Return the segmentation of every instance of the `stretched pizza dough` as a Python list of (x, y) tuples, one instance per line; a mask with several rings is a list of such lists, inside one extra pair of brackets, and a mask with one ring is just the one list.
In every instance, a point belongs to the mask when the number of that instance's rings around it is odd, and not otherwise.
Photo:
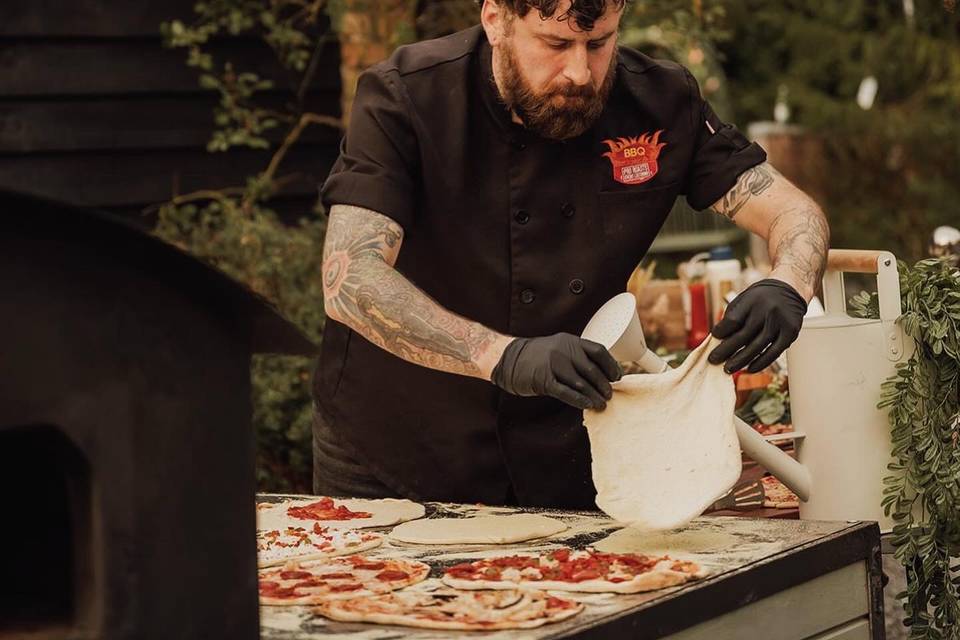
[(300, 498), (283, 501), (267, 507), (257, 508), (257, 529), (282, 529), (288, 526), (303, 526), (312, 527), (314, 522), (318, 522), (321, 526), (333, 528), (367, 528), (391, 526), (403, 522), (424, 517), (425, 509), (423, 505), (409, 500), (388, 498), (380, 499), (347, 499), (333, 498), (335, 506), (344, 505), (353, 512), (369, 512), (372, 517), (347, 520), (315, 520), (294, 518), (287, 515), (287, 508), (297, 506), (301, 507), (318, 501), (321, 496)]
[(533, 628), (566, 619), (582, 611), (584, 607), (582, 603), (555, 597), (542, 591), (526, 590), (467, 592), (448, 589), (440, 589), (430, 592), (407, 590), (370, 597), (323, 602), (314, 611), (334, 620), (449, 630), (479, 630), (522, 629)]
[(670, 560), (653, 570), (622, 582), (612, 582), (601, 579), (592, 579), (575, 582), (566, 582), (558, 580), (503, 581), (459, 579), (444, 575), (441, 579), (443, 583), (453, 588), (462, 590), (485, 589), (538, 589), (546, 591), (563, 591), (567, 592), (632, 594), (658, 590), (683, 584), (706, 577), (709, 571), (698, 566), (696, 573), (688, 573), (672, 570), (670, 566), (675, 560)]
[(734, 424), (735, 389), (732, 378), (721, 366), (708, 364), (707, 355), (720, 342), (712, 336), (691, 353), (680, 367), (658, 374), (627, 375), (613, 385), (614, 395), (603, 412), (585, 411), (584, 417), (591, 444), (593, 478), (598, 492), (595, 504), (612, 517), (636, 528), (653, 530), (673, 528), (689, 522), (731, 489), (741, 475), (741, 454)]
[(504, 544), (523, 541), (550, 536), (567, 529), (567, 525), (555, 519), (535, 514), (517, 514), (500, 516), (486, 516), (460, 519), (444, 518), (424, 519), (405, 523), (395, 527), (389, 535), (391, 539), (403, 542), (422, 544)]

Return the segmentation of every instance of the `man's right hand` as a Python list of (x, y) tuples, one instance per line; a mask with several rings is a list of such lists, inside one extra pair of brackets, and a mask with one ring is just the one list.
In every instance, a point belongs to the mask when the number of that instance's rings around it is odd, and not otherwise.
[(550, 336), (531, 338), (517, 338), (507, 345), (500, 360), (492, 372), (491, 381), (499, 387), (513, 394), (523, 396), (551, 396), (579, 409), (603, 410), (612, 394), (610, 382), (620, 380), (622, 372), (617, 362), (602, 345), (564, 332)]

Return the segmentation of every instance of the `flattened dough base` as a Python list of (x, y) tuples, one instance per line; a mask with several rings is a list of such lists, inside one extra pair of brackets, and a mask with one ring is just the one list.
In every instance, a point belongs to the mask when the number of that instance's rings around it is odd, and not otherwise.
[(567, 525), (558, 520), (535, 514), (518, 514), (502, 516), (488, 516), (460, 519), (439, 518), (419, 520), (402, 524), (394, 528), (389, 537), (397, 541), (420, 544), (506, 544), (550, 536), (568, 529)]

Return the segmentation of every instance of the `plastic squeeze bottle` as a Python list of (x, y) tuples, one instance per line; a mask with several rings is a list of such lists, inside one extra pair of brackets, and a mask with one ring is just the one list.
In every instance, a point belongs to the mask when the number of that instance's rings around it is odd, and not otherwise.
[(715, 325), (722, 317), (726, 306), (726, 297), (728, 293), (740, 291), (741, 264), (733, 255), (731, 247), (724, 245), (710, 250), (710, 258), (706, 263), (706, 279), (708, 287), (711, 316), (711, 326)]
[(688, 284), (688, 294), (690, 298), (690, 324), (687, 334), (686, 345), (688, 349), (694, 349), (702, 343), (709, 335), (710, 331), (706, 297), (706, 284), (701, 280)]

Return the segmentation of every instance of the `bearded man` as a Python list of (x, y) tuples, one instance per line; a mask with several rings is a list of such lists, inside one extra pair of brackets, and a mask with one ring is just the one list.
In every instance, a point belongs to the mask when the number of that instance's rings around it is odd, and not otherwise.
[(697, 210), (708, 208), (767, 239), (774, 267), (771, 277), (743, 291), (714, 330), (724, 340), (710, 356), (728, 370), (764, 368), (792, 342), (825, 263), (829, 229), (819, 208), (766, 163), (765, 152), (715, 116), (687, 69), (616, 45), (625, 0), (483, 0), (480, 25), (447, 37), (403, 47), (361, 76), (342, 153), (321, 191), (329, 215), (323, 271), (327, 323), (315, 382), (314, 491), (319, 494), (592, 509), (595, 495), (582, 409), (602, 410), (621, 371), (604, 347), (577, 337), (594, 311), (623, 288), (680, 194)]

